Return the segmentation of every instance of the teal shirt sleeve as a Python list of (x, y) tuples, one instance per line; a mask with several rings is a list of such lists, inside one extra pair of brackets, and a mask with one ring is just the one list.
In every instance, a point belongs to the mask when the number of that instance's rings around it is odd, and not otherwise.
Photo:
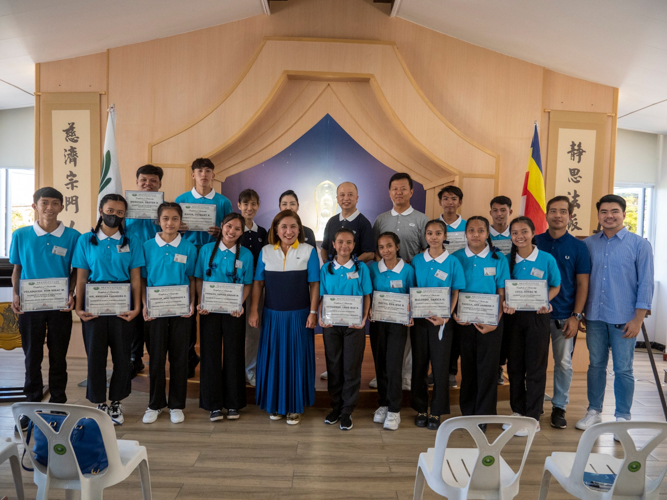
[(263, 255), (264, 247), (260, 252), (255, 272), (254, 280), (259, 281), (264, 281), (265, 277), (264, 275), (265, 273), (265, 264), (263, 261)]
[(510, 279), (509, 267), (507, 259), (502, 257), (502, 253), (496, 267), (497, 270), (496, 275), (496, 289), (505, 289), (505, 281)]
[(405, 287), (408, 289), (416, 287), (416, 277), (414, 268), (409, 264), (405, 264), (407, 267), (407, 271)]
[(309, 259), (307, 268), (308, 270), (308, 282), (320, 282), (320, 270), (319, 259), (317, 255), (317, 251), (315, 247), (313, 247)]
[(142, 268), (145, 264), (145, 260), (144, 255), (143, 248), (138, 244), (136, 239), (130, 239), (130, 250), (131, 256), (129, 269)]
[(146, 279), (147, 279), (147, 270), (146, 268), (148, 264), (147, 253), (146, 243), (150, 242), (146, 242), (143, 246), (142, 244), (142, 249), (141, 249), (144, 256), (145, 265), (141, 267), (140, 271), (141, 277), (141, 278)]
[(544, 252), (547, 257), (547, 267), (548, 277), (547, 281), (549, 287), (558, 287), (561, 283), (561, 275), (556, 262), (555, 258), (550, 254)]
[(196, 263), (194, 275), (197, 278), (205, 280), (205, 273), (208, 267), (208, 262), (210, 258), (210, 244), (207, 244), (200, 248), (199, 254), (197, 258)]
[(187, 246), (187, 255), (186, 270), (185, 272), (187, 277), (194, 276), (197, 262), (197, 254), (196, 247), (191, 244)]
[(373, 290), (372, 284), (370, 276), (370, 272), (368, 268), (365, 263), (361, 262), (359, 264), (359, 275), (360, 275), (362, 291), (363, 295), (368, 295), (372, 294)]
[(245, 285), (249, 285), (253, 283), (253, 268), (254, 264), (253, 259), (252, 252), (243, 247), (239, 256), (239, 260), (241, 260), (243, 266), (243, 270), (241, 278), (241, 282)]
[(10, 253), (9, 263), (16, 265), (22, 265), (20, 258), (19, 248), (21, 240), (21, 231), (18, 230), (13, 233), (12, 238), (9, 255)]
[(326, 284), (326, 273), (328, 273), (328, 264), (324, 264), (320, 270), (320, 296), (322, 296), (326, 294), (328, 294)]
[(86, 246), (87, 244), (86, 239), (90, 237), (89, 232), (80, 236), (77, 242), (76, 248), (73, 257), (72, 266), (75, 268), (82, 269), (90, 271), (90, 267), (86, 255)]
[(451, 290), (460, 290), (465, 288), (466, 286), (465, 274), (463, 270), (462, 266), (458, 259), (452, 259), (452, 271), (453, 275), (451, 283)]

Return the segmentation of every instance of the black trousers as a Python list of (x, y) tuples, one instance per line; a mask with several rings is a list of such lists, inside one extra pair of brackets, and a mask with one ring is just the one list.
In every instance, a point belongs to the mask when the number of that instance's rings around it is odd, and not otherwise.
[(200, 349), (201, 355), (200, 378), (200, 407), (209, 411), (221, 410), (223, 408), (237, 410), (246, 407), (245, 358), (245, 313), (239, 319), (228, 314), (210, 314), (200, 316)]
[(86, 396), (89, 401), (96, 404), (105, 403), (107, 399), (106, 388), (106, 370), (108, 349), (110, 349), (113, 363), (113, 373), (110, 381), (109, 396), (109, 401), (121, 401), (131, 393), (131, 345), (133, 333), (134, 323), (126, 321), (116, 316), (101, 316), (82, 323), (82, 330), (87, 356), (87, 366), (88, 370)]
[(67, 403), (66, 390), (68, 377), (66, 357), (71, 335), (72, 323), (72, 313), (56, 311), (37, 311), (24, 313), (18, 316), (19, 331), (21, 336), (22, 347), (25, 355), (25, 375), (24, 392), (29, 402), (41, 402), (43, 395), (43, 380), (41, 366), (43, 360), (45, 337), (48, 349), (50, 398), (50, 403)]
[(498, 366), (501, 367), (507, 363), (508, 361), (510, 345), (510, 337), (509, 333), (503, 335), (501, 346)]
[(404, 325), (382, 322), (370, 322), (370, 337), (375, 366), (379, 399), (379, 406), (388, 406), (388, 412), (399, 412), (402, 400), (402, 369), (404, 353), (408, 335), (408, 327)]
[(510, 383), (510, 402), (512, 411), (539, 420), (542, 410), (546, 384), (550, 337), (550, 314), (539, 314), (535, 312), (519, 311), (512, 315), (507, 315), (507, 324), (509, 328), (510, 340), (510, 347), (508, 363), (508, 372)]
[(139, 314), (133, 321), (134, 325), (131, 352), (131, 359), (133, 363), (137, 362), (142, 360), (144, 353), (144, 344), (146, 345), (146, 349), (149, 350), (150, 337), (148, 332), (149, 326), (144, 320), (143, 315)]
[(365, 329), (357, 329), (340, 326), (323, 329), (323, 338), (328, 376), (328, 391), (330, 395), (332, 408), (344, 414), (351, 414), (356, 405), (361, 383), (361, 370), (365, 346)]
[(461, 342), (461, 367), (462, 377), (460, 393), (460, 408), (463, 415), (495, 415), (497, 402), (497, 376), (499, 353), (501, 348), (503, 332), (503, 319), (494, 331), (484, 334), (478, 331), (474, 325), (468, 325), (464, 326), (456, 324), (454, 328), (459, 331)]
[[(150, 389), (149, 409), (158, 410), (167, 406), (171, 409), (184, 409), (187, 395), (188, 350), (190, 318), (175, 317), (159, 318), (148, 322), (150, 340), (149, 345), (150, 365), (149, 363)], [(166, 393), (166, 374), (165, 365), (168, 353), (169, 359), (169, 396), (167, 402)]]
[(458, 374), (458, 361), (461, 354), (461, 348), (460, 331), (454, 327), (452, 334), (452, 338), (450, 354), (449, 363), (449, 374), (454, 375)]
[(430, 362), (432, 368), (434, 388), (431, 403), (431, 414), (437, 416), (450, 413), (449, 392), (449, 386), (448, 379), (450, 362), (450, 352), (452, 341), (454, 320), (449, 320), (444, 329), (442, 339), (439, 339), (440, 326), (435, 326), (426, 319), (419, 318), (414, 320), (415, 324), (411, 330), (412, 360), (412, 368), (411, 407), (419, 413), (426, 413), (429, 409), (427, 376)]

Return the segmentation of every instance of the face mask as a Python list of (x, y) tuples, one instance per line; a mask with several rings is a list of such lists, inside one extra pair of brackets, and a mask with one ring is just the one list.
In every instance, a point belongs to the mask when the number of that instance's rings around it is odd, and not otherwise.
[(114, 214), (109, 214), (103, 213), (105, 214), (102, 214), (104, 224), (109, 227), (111, 228), (115, 228), (119, 227), (122, 223), (124, 219), (125, 218), (119, 217)]

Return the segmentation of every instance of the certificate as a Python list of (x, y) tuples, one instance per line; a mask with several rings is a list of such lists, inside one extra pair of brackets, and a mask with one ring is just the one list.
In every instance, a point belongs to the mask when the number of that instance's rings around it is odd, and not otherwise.
[(200, 204), (180, 203), (183, 213), (182, 222), (187, 225), (189, 231), (208, 231), (209, 227), (216, 226), (216, 214), (217, 206), (214, 204)]
[(363, 296), (327, 295), (323, 295), (322, 302), (322, 321), (325, 325), (344, 326), (358, 326), (362, 324), (363, 316)]
[(505, 255), (509, 255), (511, 251), (512, 242), (511, 239), (499, 239), (497, 240), (491, 240), (493, 241), (493, 245), (499, 249), (501, 253)]
[(372, 320), (377, 321), (402, 324), (407, 325), (410, 321), (410, 314), (409, 310), (410, 294), (374, 291), (372, 305)]
[(153, 220), (157, 219), (157, 210), (159, 206), (164, 200), (164, 192), (137, 191), (125, 190), (125, 197), (128, 205), (125, 217), (128, 219), (149, 219)]
[(460, 249), (465, 248), (466, 242), (465, 232), (463, 231), (454, 232), (448, 231), (446, 237), (447, 242), (446, 248), (449, 253), (452, 253)]
[(505, 301), (508, 307), (513, 308), (518, 311), (536, 311), (543, 307), (549, 307), (547, 280), (505, 280)]
[(182, 316), (190, 314), (190, 297), (188, 285), (178, 285), (176, 286), (152, 287), (146, 287), (146, 296), (147, 314), (149, 318), (156, 318)]
[(410, 298), (411, 314), (412, 318), (425, 318), (433, 316), (444, 318), (449, 318), (451, 314), (450, 308), (451, 306), (451, 296), (449, 287), (419, 287), (410, 289)]
[(207, 310), (211, 313), (229, 314), (233, 312), (242, 310), (242, 304), (244, 285), (240, 284), (204, 281), (202, 285), (201, 309)]
[(69, 296), (69, 282), (68, 278), (52, 278), (48, 279), (20, 280), (20, 307), (23, 312), (59, 310), (67, 309), (67, 304)]
[(114, 316), (131, 310), (131, 285), (128, 283), (88, 283), (85, 289), (85, 311), (97, 316)]
[(495, 294), (463, 293), (459, 293), (457, 305), (457, 313), (459, 321), (463, 322), (484, 324), (497, 326), (498, 322), (499, 308), (499, 295)]

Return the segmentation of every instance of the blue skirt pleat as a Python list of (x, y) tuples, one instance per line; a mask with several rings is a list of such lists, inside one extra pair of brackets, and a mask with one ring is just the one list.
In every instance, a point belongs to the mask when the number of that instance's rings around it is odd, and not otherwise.
[(291, 413), (303, 413), (304, 407), (313, 405), (315, 394), (315, 373), (314, 330), (305, 328), (310, 309), (291, 311), (275, 311), (265, 308), (263, 312), (256, 371), (256, 398), (258, 406), (270, 413), (286, 414)]

